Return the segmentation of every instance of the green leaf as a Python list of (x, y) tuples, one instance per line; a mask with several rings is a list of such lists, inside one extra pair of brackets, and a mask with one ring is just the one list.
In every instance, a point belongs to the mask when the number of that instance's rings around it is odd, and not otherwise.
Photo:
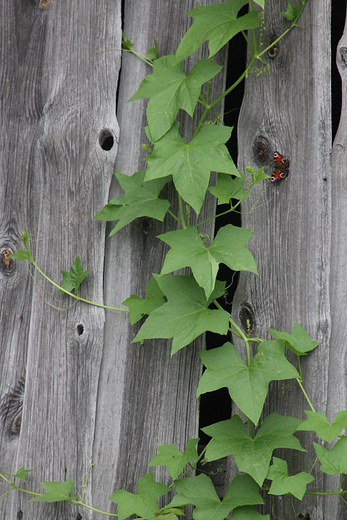
[(155, 278), (151, 278), (146, 286), (146, 299), (143, 299), (137, 296), (133, 295), (131, 296), (122, 303), (130, 309), (129, 316), (131, 325), (133, 325), (141, 319), (144, 315), (149, 315), (157, 308), (161, 306), (165, 303), (164, 295), (159, 286)]
[(17, 259), (19, 262), (24, 261), (30, 261), (31, 259), (31, 255), (28, 251), (24, 250), (17, 250), (17, 252), (10, 255), (12, 256), (9, 257)]
[(197, 135), (187, 145), (179, 134), (177, 126), (172, 127), (160, 140), (155, 143), (153, 154), (148, 157), (148, 168), (146, 174), (146, 181), (165, 177), (172, 175), (175, 186), (182, 198), (199, 214), (208, 187), (211, 171), (227, 173), (240, 176), (224, 143), (229, 140), (232, 129), (224, 126), (218, 126), (205, 124)]
[[(79, 255), (78, 254), (75, 261), (71, 267), (70, 272), (62, 271), (63, 278), (61, 283), (61, 287), (70, 293), (74, 291), (77, 296), (79, 287), (83, 281), (88, 275), (92, 271), (91, 269), (84, 271), (83, 270)], [(59, 289), (58, 293), (63, 293), (63, 291)]]
[(206, 453), (206, 460), (211, 461), (216, 460), (230, 455), (234, 455), (236, 464), (241, 472), (247, 473), (261, 486), (267, 474), (273, 450), (280, 448), (285, 448), (294, 449), (300, 451), (305, 451), (301, 446), (299, 440), (293, 435), (300, 421), (291, 417), (284, 417), (273, 413), (265, 419), (255, 437), (253, 438), (246, 432), (242, 420), (238, 415), (234, 415), (230, 420), (220, 422), (202, 429), (205, 433), (213, 438), (208, 445)]
[(315, 443), (313, 443), (318, 458), (322, 464), (320, 470), (325, 473), (330, 475), (339, 474), (347, 474), (347, 437), (341, 437), (331, 450), (329, 450)]
[(52, 503), (56, 502), (76, 500), (77, 494), (71, 495), (74, 485), (69, 478), (64, 482), (41, 482), (41, 486), (43, 487), (47, 494), (41, 494), (33, 498), (28, 502), (41, 502)]
[(217, 282), (215, 290), (207, 302), (204, 291), (198, 285), (193, 276), (162, 276), (154, 275), (160, 288), (168, 300), (165, 304), (154, 310), (143, 325), (132, 342), (156, 338), (173, 338), (171, 355), (189, 344), (196, 338), (205, 332), (210, 331), (223, 335), (227, 334), (229, 323), (229, 315), (226, 311), (218, 309), (214, 310), (208, 308), (212, 300), (224, 294), (225, 283)]
[(318, 436), (326, 442), (331, 443), (347, 426), (347, 411), (345, 410), (337, 413), (337, 414), (331, 425), (324, 413), (317, 413), (310, 411), (305, 411), (308, 418), (299, 425), (297, 429), (299, 431), (315, 431)]
[(154, 39), (154, 47), (150, 48), (148, 53), (145, 57), (152, 61), (157, 60), (158, 58), (158, 44), (155, 38)]
[(314, 477), (305, 472), (302, 472), (293, 476), (288, 476), (288, 469), (287, 462), (273, 456), (273, 463), (270, 467), (266, 478), (273, 481), (268, 494), (277, 495), (282, 495), (291, 494), (301, 501), (306, 492), (306, 485), (314, 481)]
[(183, 38), (177, 50), (176, 57), (176, 61), (179, 62), (196, 52), (205, 41), (209, 40), (209, 58), (213, 56), (239, 32), (257, 28), (259, 24), (258, 16), (258, 12), (250, 12), (237, 18), (238, 13), (243, 6), (249, 3), (248, 0), (228, 0), (228, 1), (207, 6), (200, 6), (188, 12), (188, 16), (192, 16), (195, 21)]
[(211, 194), (218, 199), (218, 205), (224, 204), (228, 204), (231, 198), (232, 199), (242, 200), (245, 196), (244, 185), (245, 181), (243, 172), (240, 172), (240, 177), (232, 178), (230, 175), (222, 173), (218, 173), (217, 178), (217, 186), (212, 186), (208, 188)]
[(169, 55), (158, 59), (153, 64), (153, 74), (147, 76), (142, 82), (137, 92), (133, 95), (129, 101), (133, 101), (146, 98), (150, 98), (147, 108), (147, 119), (152, 143), (161, 138), (172, 126), (180, 109), (184, 110), (192, 117), (200, 95), (202, 85), (210, 80), (221, 71), (222, 67), (214, 64), (206, 60), (199, 60), (187, 76), (184, 74), (182, 64), (174, 65), (175, 56)]
[(234, 478), (227, 491), (222, 502), (220, 501), (210, 478), (203, 474), (196, 477), (188, 478), (176, 481), (175, 482), (177, 493), (170, 504), (170, 506), (195, 505), (195, 509), (192, 517), (196, 520), (223, 520), (227, 517), (231, 510), (239, 506), (263, 504), (263, 500), (259, 494), (259, 486), (247, 475), (239, 475)]
[(207, 298), (209, 298), (214, 288), (220, 262), (226, 265), (231, 269), (237, 271), (245, 270), (257, 273), (256, 265), (253, 257), (250, 252), (246, 249), (245, 245), (251, 237), (253, 233), (243, 228), (233, 226), (229, 224), (219, 230), (213, 242), (207, 247), (203, 241), (200, 234), (195, 227), (188, 227), (185, 229), (166, 233), (158, 236), (162, 241), (169, 245), (171, 249), (166, 256), (162, 271), (162, 274), (167, 274), (185, 267), (190, 267), (197, 283), (204, 289)]
[(263, 180), (270, 179), (271, 177), (263, 173), (264, 169), (264, 167), (261, 168), (252, 174), (252, 181), (256, 184), (260, 184)]
[(31, 469), (28, 470), (23, 467), (17, 471), (15, 475), (13, 475), (14, 479), (18, 478), (20, 480), (24, 482), (26, 482), (26, 475), (31, 472), (35, 470)]
[(245, 365), (234, 346), (229, 342), (218, 348), (212, 350), (199, 352), (200, 357), (205, 365), (206, 369), (198, 385), (197, 396), (222, 388), (227, 386), (231, 398), (241, 410), (254, 424), (258, 423), (268, 391), (269, 382), (294, 378), (298, 377), (298, 373), (285, 357), (283, 344), (277, 341), (261, 342), (255, 356), (249, 366)]
[(264, 9), (264, 0), (254, 0), (254, 2), (258, 5), (263, 9)]
[(138, 493), (136, 494), (121, 490), (114, 492), (109, 498), (109, 500), (118, 504), (118, 519), (123, 520), (128, 517), (135, 514), (142, 517), (151, 519), (159, 510), (157, 500), (160, 497), (171, 490), (171, 488), (162, 484), (155, 482), (153, 478), (153, 474), (151, 472), (138, 480)]
[(156, 466), (166, 466), (172, 479), (175, 480), (188, 463), (196, 462), (198, 459), (198, 454), (196, 448), (199, 438), (195, 439), (190, 439), (187, 443), (185, 451), (181, 454), (175, 446), (171, 444), (167, 445), (157, 446), (157, 450), (161, 453), (155, 456), (149, 463), (149, 467)]
[(253, 507), (247, 506), (246, 506), (235, 509), (232, 516), (232, 520), (270, 520), (270, 516), (268, 515), (262, 515), (256, 511)]
[(282, 12), (281, 11), (281, 15), (287, 19), (287, 20), (291, 21), (295, 19), (300, 15), (301, 9), (300, 5), (299, 4), (295, 5), (292, 4), (292, 2), (289, 2), (286, 11)]
[(144, 182), (145, 172), (141, 171), (135, 173), (130, 177), (117, 172), (115, 174), (119, 182), (125, 193), (122, 198), (114, 198), (94, 217), (101, 221), (119, 221), (109, 235), (112, 236), (125, 226), (137, 218), (146, 216), (162, 222), (171, 204), (166, 200), (158, 199), (160, 192), (169, 179), (158, 179), (148, 182)]
[(124, 32), (123, 30), (122, 32), (122, 50), (131, 51), (133, 50), (133, 44), (127, 37)]
[(285, 344), (292, 352), (298, 356), (302, 356), (306, 354), (314, 349), (318, 346), (318, 342), (312, 340), (305, 330), (296, 322), (294, 323), (292, 334), (276, 331), (272, 329), (269, 329), (270, 334), (278, 340), (283, 340)]

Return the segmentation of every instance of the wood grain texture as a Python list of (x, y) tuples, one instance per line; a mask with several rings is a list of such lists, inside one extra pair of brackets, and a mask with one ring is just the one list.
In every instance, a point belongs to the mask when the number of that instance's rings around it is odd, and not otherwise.
[[(347, 221), (346, 209), (347, 187), (345, 167), (347, 142), (346, 137), (347, 114), (346, 110), (347, 88), (347, 31), (345, 26), (344, 33), (338, 45), (336, 52), (336, 60), (342, 83), (342, 105), (341, 116), (338, 131), (335, 138), (332, 153), (332, 175), (331, 179), (332, 193), (332, 223), (330, 293), (331, 318), (332, 324), (330, 348), (330, 359), (328, 385), (328, 398), (327, 415), (330, 422), (334, 419), (338, 411), (347, 409), (346, 360), (346, 346), (347, 330), (344, 310), (345, 305), (347, 288), (345, 272), (346, 267)], [(344, 518), (347, 513), (346, 504), (331, 497), (326, 502), (324, 512), (326, 517), (335, 519)], [(338, 478), (334, 478), (334, 487), (338, 488)], [(347, 482), (343, 477), (343, 487), (345, 488)]]
[[(148, 472), (148, 462), (157, 454), (156, 445), (171, 443), (184, 450), (187, 439), (198, 436), (198, 402), (196, 398), (196, 390), (201, 371), (201, 364), (196, 352), (203, 347), (203, 337), (174, 356), (170, 357), (171, 341), (162, 340), (148, 341), (142, 347), (130, 343), (138, 328), (130, 329), (126, 317), (116, 316), (106, 312), (105, 339), (94, 450), (93, 488), (104, 489), (105, 500), (113, 490), (124, 489), (132, 492), (137, 491), (137, 480)], [(160, 272), (166, 251), (165, 245), (155, 237), (160, 234), (176, 228), (175, 222), (170, 218), (161, 223), (153, 220), (140, 219), (107, 240), (105, 283), (107, 302), (123, 300), (133, 294), (144, 297), (146, 284), (153, 273)], [(145, 55), (156, 39), (159, 47), (159, 56), (174, 53), (181, 38), (192, 22), (184, 13), (197, 5), (208, 5), (210, 1), (178, 1), (174, 2), (130, 0), (126, 2), (124, 14), (124, 30), (126, 35), (134, 44), (137, 51)], [(123, 53), (117, 112), (121, 130), (115, 169), (129, 175), (138, 170), (146, 168), (142, 158), (146, 155), (140, 146), (147, 141), (143, 128), (147, 124), (145, 116), (146, 101), (127, 102), (137, 89), (150, 68), (131, 55)], [(190, 139), (194, 122), (186, 115), (180, 118), (183, 138)], [(212, 97), (217, 96), (223, 89), (225, 78), (219, 75), (211, 90)], [(168, 187), (163, 196), (169, 199), (175, 212), (178, 208), (172, 187)], [(163, 482), (168, 482), (168, 475), (165, 468), (154, 468), (155, 477)], [(202, 217), (215, 211), (215, 201), (210, 197), (202, 212)], [(111, 188), (110, 197), (120, 196), (122, 192), (115, 178)], [(213, 225), (209, 224), (203, 231), (213, 235)], [(223, 65), (227, 54), (221, 54), (219, 60)], [(194, 56), (189, 62), (189, 68), (198, 57)], [(105, 427), (113, 431), (113, 436), (109, 436)], [(109, 510), (115, 512), (114, 504)]]
[[(46, 9), (40, 9), (39, 1), (6, 3), (1, 5), (1, 126), (2, 130), (0, 192), (1, 230), (0, 235), (1, 245), (11, 246), (15, 250), (21, 247), (19, 236), (25, 228), (32, 234), (31, 246), (37, 262), (47, 275), (60, 282), (60, 269), (69, 270), (78, 253), (85, 268), (94, 268), (81, 290), (81, 295), (102, 303), (105, 238), (105, 226), (92, 218), (100, 207), (106, 203), (116, 154), (119, 131), (115, 113), (117, 85), (120, 63), (121, 29), (121, 3), (110, 0), (82, 2), (52, 1)], [(103, 345), (104, 311), (85, 305), (77, 305), (64, 312), (58, 312), (46, 303), (66, 307), (71, 303), (64, 295), (57, 300), (51, 296), (52, 290), (38, 274), (33, 273), (35, 283), (24, 264), (17, 264), (13, 277), (1, 276), (1, 309), (8, 312), (1, 312), (1, 359), (0, 368), (1, 394), (6, 396), (21, 376), (25, 376), (23, 419), (20, 437), (12, 438), (8, 436), (9, 423), (3, 421), (1, 432), (0, 465), (4, 471), (15, 471), (21, 467), (37, 469), (28, 477), (28, 487), (40, 491), (39, 481), (71, 479), (81, 487), (92, 459), (99, 377)], [(13, 493), (1, 501), (1, 517), (15, 520), (20, 509), (24, 518), (75, 518), (77, 512), (67, 505), (30, 504), (26, 497)], [(99, 136), (106, 128), (114, 138), (114, 147), (108, 151), (101, 149)]]
[[(0, 252), (22, 248), (19, 237), (25, 228), (32, 234), (31, 248), (38, 264), (49, 277), (60, 282), (60, 270), (68, 270), (79, 253), (84, 268), (94, 269), (80, 290), (82, 297), (116, 306), (131, 294), (142, 296), (152, 272), (160, 272), (165, 252), (163, 243), (154, 237), (174, 227), (174, 220), (162, 224), (142, 218), (105, 242), (105, 226), (92, 218), (110, 198), (122, 195), (113, 173), (117, 154), (116, 169), (129, 175), (142, 167), (146, 102), (126, 103), (150, 69), (132, 55), (123, 55), (119, 91), (117, 85), (120, 66), (121, 29), (121, 2), (112, 0), (69, 2), (16, 1), (0, 5), (1, 68), (0, 73), (1, 99)], [(142, 346), (130, 344), (137, 330), (130, 328), (128, 316), (78, 304), (64, 312), (57, 311), (47, 303), (66, 308), (70, 302), (65, 296), (58, 297), (37, 273), (31, 276), (25, 263), (16, 263), (11, 274), (0, 272), (1, 293), (0, 338), (0, 420), (0, 470), (14, 472), (21, 467), (37, 469), (26, 478), (30, 489), (41, 490), (40, 481), (72, 479), (81, 491), (90, 463), (95, 462), (86, 490), (85, 501), (97, 508), (116, 511), (108, 498), (115, 489), (136, 490), (137, 479), (146, 473), (149, 460), (156, 454), (155, 445), (173, 442), (182, 449), (188, 438), (198, 436), (198, 403), (195, 397), (201, 366), (196, 352), (204, 345), (203, 337), (171, 359), (169, 341), (149, 342)], [(124, 30), (139, 52), (146, 54), (156, 37), (161, 55), (175, 51), (182, 36), (192, 22), (184, 13), (197, 5), (206, 5), (211, 1), (126, 1), (124, 14)], [(82, 514), (83, 520), (99, 518), (98, 514), (61, 504), (32, 504), (21, 494), (10, 494), (0, 501), (2, 518), (15, 519), (21, 509), (24, 519), (67, 520)], [(9, 413), (8, 402), (24, 405), (20, 435), (9, 435), (14, 423), (13, 405)], [(114, 138), (114, 146), (107, 152), (100, 146), (105, 130)], [(194, 122), (183, 116), (181, 126), (184, 137), (190, 136)], [(218, 95), (224, 87), (224, 78), (220, 75), (210, 91), (212, 96)], [(201, 215), (215, 211), (215, 203), (211, 196)], [(22, 376), (25, 380), (25, 391), (17, 400)], [(167, 194), (174, 208), (173, 189), (169, 188)], [(161, 468), (154, 473), (165, 480), (167, 476)], [(214, 226), (210, 223), (203, 231), (212, 235)], [(116, 96), (121, 135), (116, 117)], [(224, 64), (226, 54), (221, 54), (220, 61)], [(5, 490), (0, 482), (0, 494)]]
[[(330, 59), (330, 2), (320, 0), (308, 3), (299, 26), (278, 44), (278, 51), (274, 59), (263, 56), (271, 71), (263, 75), (249, 74), (238, 127), (239, 153), (238, 165), (240, 170), (251, 164), (255, 169), (265, 165), (265, 173), (271, 175), (273, 170), (273, 154), (276, 149), (291, 161), (288, 178), (274, 184), (268, 181), (256, 188), (251, 197), (242, 204), (242, 225), (255, 232), (248, 245), (258, 264), (259, 276), (246, 273), (241, 275), (233, 306), (233, 317), (239, 323), (245, 307), (253, 309), (255, 324), (254, 336), (269, 339), (268, 327), (291, 333), (295, 321), (305, 328), (311, 336), (319, 341), (319, 349), (302, 361), (304, 384), (317, 411), (325, 412), (327, 408), (330, 354), (329, 343), (331, 331), (329, 289), (331, 168), (330, 163), (331, 138)], [(290, 381), (284, 386), (282, 382), (270, 386), (270, 394), (265, 407), (265, 415), (275, 411), (302, 419), (306, 417), (304, 413), (309, 407), (295, 381)], [(279, 15), (286, 7), (287, 1), (266, 1), (264, 44), (281, 33), (290, 25)], [(311, 519), (342, 518), (323, 514), (323, 503), (321, 499), (310, 497), (294, 504), (296, 513), (309, 514)], [(307, 454), (286, 451), (280, 454), (289, 461), (289, 471), (309, 470), (316, 456), (311, 447)], [(263, 512), (274, 514), (271, 518), (293, 518), (293, 511), (290, 497), (267, 502)], [(312, 487), (322, 491), (323, 475), (316, 472), (317, 482)], [(306, 449), (311, 444), (303, 440)]]

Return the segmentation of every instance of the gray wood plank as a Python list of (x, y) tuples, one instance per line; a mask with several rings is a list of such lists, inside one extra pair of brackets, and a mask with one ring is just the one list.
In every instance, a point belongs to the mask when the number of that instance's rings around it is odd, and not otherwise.
[[(2, 130), (1, 219), (2, 224), (1, 239), (4, 244), (14, 244), (14, 249), (20, 247), (19, 236), (27, 225), (33, 236), (32, 247), (37, 262), (47, 275), (57, 281), (61, 280), (60, 269), (69, 270), (78, 253), (85, 268), (94, 268), (81, 291), (82, 296), (102, 303), (105, 226), (92, 218), (101, 206), (106, 203), (116, 154), (119, 131), (115, 113), (117, 82), (120, 65), (121, 25), (120, 3), (109, 0), (98, 2), (89, 0), (80, 2), (51, 2), (47, 9), (39, 9), (39, 2), (5, 4), (1, 5), (2, 65), (1, 90), (4, 94), (1, 113)], [(25, 265), (20, 264), (13, 277), (1, 277), (8, 291), (1, 291), (2, 309), (11, 308), (12, 319), (1, 315), (4, 329), (1, 367), (1, 393), (6, 394), (9, 388), (15, 386), (20, 376), (25, 376), (23, 419), (20, 437), (12, 440), (2, 426), (1, 467), (8, 471), (14, 471), (22, 466), (36, 469), (28, 478), (28, 487), (40, 491), (39, 481), (64, 480), (68, 477), (81, 487), (91, 462), (99, 376), (103, 345), (104, 310), (78, 304), (64, 313), (53, 309), (47, 302), (63, 307), (69, 305), (68, 297), (61, 297), (58, 302), (49, 294), (53, 290), (35, 273), (35, 285)], [(27, 498), (16, 493), (6, 497), (0, 506), (5, 518), (15, 518), (20, 508), (24, 518), (76, 518), (76, 511), (64, 505), (29, 504)], [(114, 146), (109, 152), (102, 149), (99, 142), (105, 128), (114, 136)], [(114, 49), (110, 60), (109, 47)]]
[[(290, 170), (287, 179), (273, 184), (269, 181), (259, 186), (242, 206), (242, 225), (255, 232), (249, 244), (258, 266), (259, 276), (245, 273), (241, 275), (233, 306), (233, 317), (241, 325), (240, 316), (253, 316), (255, 323), (254, 336), (269, 339), (268, 327), (291, 333), (295, 320), (320, 342), (319, 349), (302, 361), (304, 385), (317, 411), (326, 412), (328, 396), (330, 322), (329, 281), (330, 235), (330, 200), (331, 178), (330, 157), (331, 139), (330, 58), (330, 2), (319, 0), (315, 2), (308, 2), (299, 26), (278, 44), (278, 51), (274, 59), (264, 56), (271, 73), (259, 75), (249, 74), (238, 127), (239, 147), (239, 170), (249, 165), (258, 168), (265, 165), (265, 172), (271, 175), (273, 170), (273, 154), (276, 149), (290, 160)], [(265, 407), (266, 415), (274, 411), (304, 419), (304, 413), (309, 407), (295, 381), (291, 381), (288, 387), (281, 382), (270, 386), (270, 394)], [(264, 44), (290, 26), (279, 14), (285, 9), (288, 2), (266, 1)], [(307, 454), (286, 451), (280, 454), (289, 461), (289, 470), (308, 471), (316, 456), (311, 447)], [(300, 503), (295, 501), (295, 513), (309, 513), (311, 519), (338, 518), (330, 515), (324, 516), (322, 500), (311, 497)], [(291, 518), (293, 514), (291, 499), (283, 496), (283, 500), (274, 499), (266, 504), (265, 511), (274, 514), (273, 518)], [(316, 472), (317, 480), (312, 488), (322, 490), (323, 476)], [(311, 444), (304, 440), (305, 449)]]

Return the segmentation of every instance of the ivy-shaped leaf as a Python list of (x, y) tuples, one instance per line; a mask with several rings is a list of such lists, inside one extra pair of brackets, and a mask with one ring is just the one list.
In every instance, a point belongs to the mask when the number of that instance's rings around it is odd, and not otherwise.
[(32, 257), (31, 258), (31, 254), (28, 251), (24, 250), (17, 250), (16, 253), (11, 254), (10, 257), (18, 260), (18, 262), (26, 261), (30, 261)]
[(329, 450), (320, 445), (313, 443), (318, 458), (322, 464), (320, 470), (325, 473), (330, 475), (339, 474), (347, 474), (347, 437), (341, 437), (331, 450)]
[(305, 451), (301, 446), (299, 440), (293, 435), (300, 421), (291, 417), (284, 417), (273, 413), (265, 419), (255, 437), (253, 438), (246, 432), (242, 420), (238, 415), (234, 415), (231, 419), (217, 423), (202, 429), (205, 433), (213, 438), (208, 445), (206, 453), (206, 460), (211, 461), (216, 460), (230, 455), (234, 455), (236, 463), (240, 471), (248, 474), (261, 486), (267, 474), (273, 450), (280, 448), (285, 448), (294, 449), (300, 451)]
[(196, 228), (190, 226), (185, 229), (166, 233), (157, 237), (169, 245), (171, 249), (166, 256), (162, 271), (163, 275), (180, 269), (186, 267), (190, 267), (196, 281), (204, 290), (207, 298), (209, 298), (214, 288), (220, 262), (224, 264), (234, 271), (248, 271), (257, 273), (256, 265), (253, 257), (247, 249), (245, 245), (251, 237), (253, 233), (248, 230), (228, 224), (220, 229), (215, 238), (209, 247), (206, 246)]
[(313, 350), (318, 346), (318, 342), (312, 340), (305, 330), (296, 322), (295, 322), (292, 333), (290, 334), (269, 329), (270, 334), (278, 340), (284, 341), (286, 346), (295, 354), (298, 356), (304, 356), (309, 352)]
[(10, 476), (13, 476), (14, 480), (17, 478), (22, 481), (25, 482), (26, 482), (26, 475), (31, 472), (35, 470), (31, 469), (28, 470), (23, 467), (16, 472), (16, 474)]
[[(84, 271), (83, 270), (79, 255), (78, 254), (75, 261), (71, 267), (70, 272), (61, 271), (63, 278), (61, 283), (61, 287), (72, 294), (73, 290), (77, 296), (79, 287), (83, 281), (88, 275), (92, 271), (91, 269)], [(64, 292), (59, 289), (60, 294)]]
[(167, 445), (157, 446), (157, 450), (159, 451), (159, 455), (157, 455), (149, 462), (149, 467), (156, 466), (166, 466), (169, 473), (172, 479), (175, 480), (188, 463), (195, 463), (198, 459), (198, 455), (196, 447), (199, 440), (198, 438), (196, 439), (190, 439), (187, 443), (187, 445), (182, 455), (175, 446), (171, 444)]
[(197, 135), (187, 144), (179, 134), (177, 126), (172, 127), (160, 140), (155, 143), (153, 152), (148, 158), (148, 167), (145, 179), (147, 181), (172, 175), (176, 189), (183, 199), (199, 214), (205, 197), (209, 182), (211, 171), (221, 172), (240, 176), (224, 143), (229, 140), (232, 129), (228, 127), (205, 124)]
[(256, 354), (248, 367), (243, 361), (232, 343), (226, 343), (221, 347), (206, 351), (198, 352), (206, 368), (206, 369), (199, 383), (197, 394), (199, 396), (204, 393), (227, 387), (231, 398), (245, 415), (250, 418), (254, 425), (258, 423), (268, 391), (269, 382), (295, 378), (299, 376), (293, 365), (284, 356), (284, 344), (276, 341), (270, 341), (260, 343)]
[(224, 204), (228, 204), (231, 199), (241, 200), (245, 197), (244, 183), (245, 185), (244, 173), (240, 171), (240, 177), (232, 178), (230, 175), (222, 173), (218, 173), (217, 178), (217, 186), (212, 186), (208, 188), (209, 192), (218, 199), (218, 205)]
[(277, 496), (282, 495), (291, 494), (301, 501), (306, 492), (306, 486), (310, 483), (314, 481), (314, 477), (305, 472), (300, 473), (292, 476), (288, 476), (288, 469), (287, 462), (274, 456), (273, 459), (273, 463), (270, 467), (266, 478), (273, 481), (268, 494), (277, 495)]
[(164, 276), (154, 275), (160, 288), (168, 300), (164, 305), (155, 309), (147, 319), (134, 339), (133, 342), (156, 338), (173, 338), (171, 355), (189, 344), (196, 338), (205, 332), (210, 331), (223, 335), (227, 334), (229, 323), (229, 314), (224, 310), (208, 308), (211, 302), (224, 294), (225, 284), (217, 281), (215, 290), (207, 302), (203, 289), (198, 286), (193, 276)]
[(160, 192), (169, 179), (158, 179), (148, 182), (144, 182), (145, 172), (140, 171), (135, 173), (130, 177), (117, 172), (115, 174), (119, 182), (125, 193), (122, 198), (114, 198), (94, 217), (101, 221), (119, 221), (110, 233), (110, 237), (137, 218), (146, 216), (162, 222), (170, 206), (170, 201), (158, 199)]
[(148, 53), (145, 57), (150, 60), (153, 61), (157, 60), (158, 58), (158, 44), (155, 38), (154, 39), (154, 45), (153, 47), (149, 49)]
[(174, 65), (175, 56), (169, 55), (157, 59), (153, 64), (153, 74), (148, 75), (142, 82), (139, 88), (129, 101), (133, 101), (146, 98), (150, 98), (147, 108), (147, 117), (151, 140), (152, 144), (162, 137), (172, 126), (180, 109), (184, 110), (192, 117), (199, 98), (202, 85), (210, 80), (221, 71), (222, 67), (214, 64), (206, 60), (199, 60), (187, 76), (183, 73), (183, 68), (181, 63)]
[(282, 12), (281, 11), (281, 15), (287, 19), (287, 20), (291, 21), (298, 17), (299, 16), (301, 11), (301, 7), (299, 4), (293, 5), (293, 3), (289, 1), (286, 11)]
[(218, 497), (212, 482), (210, 478), (203, 474), (195, 477), (175, 481), (177, 493), (170, 504), (170, 506), (194, 505), (195, 509), (193, 513), (194, 520), (224, 520), (233, 509), (240, 506), (263, 504), (263, 500), (259, 494), (259, 486), (247, 475), (239, 475), (234, 478), (227, 491), (222, 502)]
[(258, 13), (253, 11), (237, 18), (238, 13), (243, 6), (249, 3), (248, 0), (228, 0), (228, 1), (207, 6), (203, 6), (197, 7), (187, 13), (187, 15), (192, 17), (196, 20), (182, 39), (177, 50), (176, 57), (176, 61), (179, 62), (196, 52), (205, 41), (209, 40), (209, 57), (213, 56), (239, 32), (257, 28), (259, 24)]
[(154, 481), (153, 474), (151, 472), (138, 480), (138, 493), (134, 494), (123, 490), (119, 490), (113, 493), (109, 498), (109, 500), (118, 504), (118, 519), (123, 520), (132, 515), (137, 515), (144, 518), (152, 519), (159, 510), (157, 502), (157, 499), (171, 490), (171, 488), (160, 483)]
[(41, 502), (52, 503), (56, 502), (76, 500), (77, 494), (71, 495), (74, 485), (72, 481), (68, 478), (65, 482), (41, 482), (41, 486), (43, 487), (47, 494), (41, 494), (29, 500), (29, 502)]
[(144, 299), (134, 295), (131, 296), (122, 303), (130, 309), (129, 316), (131, 325), (133, 325), (141, 319), (144, 315), (149, 315), (158, 307), (162, 306), (165, 302), (164, 295), (160, 288), (156, 279), (152, 277), (146, 285), (146, 298)]
[(339, 434), (340, 436), (341, 431), (347, 428), (347, 410), (345, 410), (337, 413), (337, 414), (333, 422), (330, 424), (325, 414), (321, 413), (317, 413), (310, 411), (305, 411), (308, 418), (299, 425), (297, 429), (299, 431), (315, 431), (318, 436), (326, 442), (331, 443)]

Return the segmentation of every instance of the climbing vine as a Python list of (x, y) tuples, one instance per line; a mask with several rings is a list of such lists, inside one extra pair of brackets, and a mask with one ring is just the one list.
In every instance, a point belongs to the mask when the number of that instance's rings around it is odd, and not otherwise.
[[(256, 264), (246, 245), (253, 235), (251, 231), (228, 224), (219, 229), (214, 239), (201, 234), (199, 227), (207, 221), (198, 219), (208, 191), (221, 203), (230, 205), (226, 213), (234, 213), (256, 184), (269, 181), (262, 168), (256, 171), (249, 166), (243, 173), (238, 171), (229, 154), (226, 145), (233, 131), (213, 118), (214, 108), (259, 64), (266, 71), (262, 56), (295, 27), (304, 9), (306, 0), (288, 4), (282, 15), (288, 22), (288, 29), (266, 49), (262, 43), (265, 0), (228, 0), (222, 3), (196, 8), (189, 12), (194, 22), (179, 44), (176, 55), (158, 57), (157, 42), (145, 57), (137, 53), (132, 42), (123, 35), (123, 50), (135, 54), (153, 69), (130, 100), (148, 99), (146, 133), (149, 141), (146, 171), (136, 172), (130, 177), (117, 171), (115, 175), (124, 192), (122, 197), (111, 200), (96, 216), (97, 220), (115, 222), (111, 236), (139, 217), (147, 217), (162, 221), (168, 216), (176, 222), (178, 229), (158, 236), (169, 248), (160, 274), (154, 274), (146, 288), (146, 299), (133, 295), (123, 303), (126, 308), (108, 307), (79, 297), (78, 290), (90, 271), (84, 271), (79, 256), (68, 272), (62, 272), (63, 278), (60, 285), (49, 279), (36, 263), (31, 251), (28, 234), (24, 231), (22, 238), (25, 248), (12, 255), (19, 261), (27, 261), (58, 290), (77, 301), (129, 314), (131, 325), (146, 317), (134, 340), (141, 342), (157, 338), (172, 340), (171, 355), (175, 354), (207, 331), (222, 335), (231, 334), (244, 342), (246, 364), (232, 343), (228, 342), (216, 349), (198, 352), (205, 369), (198, 386), (197, 396), (226, 387), (239, 412), (228, 420), (213, 424), (202, 430), (212, 439), (200, 455), (197, 450), (198, 439), (189, 440), (182, 454), (174, 445), (158, 446), (158, 453), (148, 466), (165, 466), (172, 480), (169, 486), (155, 482), (151, 472), (139, 479), (137, 494), (119, 489), (108, 498), (117, 504), (118, 514), (112, 514), (84, 503), (84, 491), (88, 483), (89, 471), (81, 495), (76, 494), (74, 483), (69, 479), (64, 482), (42, 482), (44, 493), (29, 490), (24, 486), (29, 469), (20, 468), (14, 476), (1, 471), (0, 476), (8, 485), (8, 490), (0, 498), (15, 489), (28, 494), (32, 502), (68, 502), (106, 516), (123, 520), (133, 515), (144, 520), (176, 520), (183, 515), (185, 506), (194, 506), (193, 518), (197, 520), (223, 520), (232, 513), (233, 520), (271, 519), (269, 514), (262, 515), (254, 508), (264, 503), (261, 491), (276, 496), (290, 495), (301, 501), (305, 493), (337, 495), (342, 501), (347, 491), (341, 487), (336, 491), (307, 491), (307, 485), (314, 483), (313, 470), (318, 463), (322, 472), (330, 475), (347, 473), (347, 437), (340, 434), (347, 426), (347, 411), (340, 411), (331, 425), (324, 414), (316, 412), (304, 388), (300, 360), (319, 346), (297, 322), (290, 333), (269, 329), (273, 340), (265, 341), (244, 332), (217, 301), (226, 291), (225, 282), (217, 280), (218, 265), (223, 264), (235, 271), (249, 271), (257, 275)], [(216, 99), (210, 99), (210, 83), (223, 69), (213, 61), (217, 52), (239, 33), (243, 34), (251, 53), (249, 64), (235, 83)], [(270, 381), (294, 380), (302, 391), (309, 409), (305, 421), (273, 413), (261, 419)], [(278, 448), (305, 451), (295, 435), (296, 431), (313, 431), (317, 435), (315, 464), (307, 472), (303, 471), (289, 475), (286, 461), (272, 454)], [(198, 465), (232, 455), (239, 471), (230, 484), (223, 499), (219, 500), (208, 473), (195, 474)], [(181, 109), (193, 117), (198, 103), (203, 107), (202, 115), (188, 143), (183, 140), (176, 118)], [(207, 40), (209, 51), (209, 59), (200, 59), (187, 74), (183, 71), (183, 61), (198, 50)], [(289, 163), (276, 151), (274, 157), (277, 174), (270, 180), (279, 182), (288, 175)], [(175, 214), (169, 201), (161, 197), (162, 190), (170, 181), (174, 185), (179, 210)], [(174, 490), (174, 497), (168, 505), (159, 510), (157, 499)], [(189, 276), (171, 274), (183, 268), (190, 268)], [(294, 353), (295, 365), (286, 359), (286, 349)], [(210, 185), (211, 172), (218, 172), (216, 185)], [(324, 444), (338, 440), (330, 450)], [(240, 14), (241, 8), (248, 5), (248, 13)], [(258, 346), (253, 356), (250, 344)]]

